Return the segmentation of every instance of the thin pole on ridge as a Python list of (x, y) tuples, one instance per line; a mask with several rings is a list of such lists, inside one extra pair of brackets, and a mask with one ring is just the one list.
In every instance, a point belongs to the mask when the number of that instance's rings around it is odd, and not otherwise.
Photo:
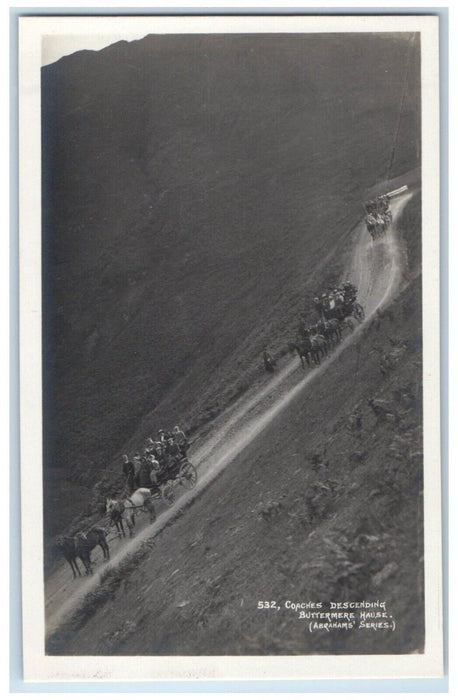
[(396, 149), (397, 141), (399, 134), (401, 120), (404, 109), (405, 101), (407, 92), (408, 80), (412, 50), (414, 43), (415, 35), (413, 32), (409, 38), (407, 53), (403, 87), (400, 106), (392, 149), (386, 179), (388, 183), (391, 179), (391, 173)]

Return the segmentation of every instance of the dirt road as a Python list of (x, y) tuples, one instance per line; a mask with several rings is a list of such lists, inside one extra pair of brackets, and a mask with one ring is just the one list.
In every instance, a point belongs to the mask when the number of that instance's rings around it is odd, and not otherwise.
[(152, 524), (145, 522), (147, 516), (140, 516), (136, 536), (130, 540), (110, 540), (111, 556), (110, 562), (103, 563), (98, 553), (93, 556), (98, 571), (91, 577), (73, 580), (67, 565), (61, 565), (52, 571), (45, 583), (46, 628), (48, 636), (68, 617), (88, 593), (96, 588), (103, 572), (134, 552), (144, 541), (153, 537), (182, 513), (218, 474), (239, 455), (244, 448), (297, 396), (316, 380), (350, 343), (354, 342), (364, 324), (394, 296), (400, 284), (402, 269), (402, 254), (397, 235), (396, 222), (400, 213), (411, 195), (407, 194), (393, 202), (393, 224), (385, 236), (374, 243), (368, 235), (363, 221), (351, 233), (351, 245), (354, 252), (345, 275), (359, 288), (358, 296), (366, 311), (366, 321), (354, 330), (321, 366), (303, 372), (296, 357), (290, 360), (269, 379), (265, 377), (215, 420), (211, 431), (200, 445), (195, 445), (190, 455), (191, 459), (198, 467), (199, 479), (196, 488), (192, 492), (177, 491), (177, 501), (169, 510), (163, 510), (159, 504), (157, 520)]

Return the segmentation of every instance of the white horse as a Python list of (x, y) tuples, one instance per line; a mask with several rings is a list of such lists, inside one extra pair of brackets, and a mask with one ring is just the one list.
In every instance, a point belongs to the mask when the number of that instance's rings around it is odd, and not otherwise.
[[(145, 508), (149, 511), (151, 524), (156, 519), (152, 496), (149, 488), (139, 488), (129, 497), (119, 501), (111, 498), (107, 498), (106, 505), (106, 512), (110, 515), (120, 512), (124, 515), (129, 531), (129, 535), (132, 537), (134, 533), (135, 519), (135, 513), (141, 508)], [(115, 522), (115, 518), (111, 519)]]
[(365, 220), (367, 229), (373, 239), (376, 237), (377, 233), (377, 221), (376, 217), (372, 214), (368, 214)]
[(380, 236), (384, 234), (388, 224), (383, 215), (379, 213), (376, 218), (377, 224), (377, 225), (376, 232), (377, 230), (377, 235)]

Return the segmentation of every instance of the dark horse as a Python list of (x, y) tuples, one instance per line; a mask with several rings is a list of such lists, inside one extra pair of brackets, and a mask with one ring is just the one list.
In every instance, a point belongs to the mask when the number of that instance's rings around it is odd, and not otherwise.
[(331, 320), (324, 321), (320, 320), (317, 324), (317, 329), (320, 334), (324, 337), (329, 344), (333, 346), (341, 342), (342, 338), (341, 326), (337, 319), (329, 319)]
[(126, 536), (124, 528), (124, 524), (123, 519), (125, 508), (124, 502), (118, 501), (115, 506), (111, 509), (110, 514), (110, 525), (115, 525), (119, 539)]
[(100, 527), (93, 527), (85, 533), (78, 533), (74, 536), (76, 555), (80, 558), (84, 565), (86, 570), (86, 574), (92, 573), (92, 564), (90, 555), (93, 549), (98, 545), (101, 547), (105, 561), (106, 560), (110, 559), (109, 548), (106, 538), (106, 532), (104, 528)]
[(312, 354), (316, 357), (315, 364), (321, 364), (321, 358), (328, 357), (328, 346), (325, 337), (318, 333), (311, 336)]
[(74, 579), (77, 575), (82, 576), (77, 562), (77, 556), (75, 538), (68, 536), (61, 536), (57, 538), (56, 543), (58, 549), (70, 565)]
[(293, 352), (294, 350), (298, 353), (301, 363), (302, 367), (305, 371), (306, 366), (305, 363), (306, 361), (308, 367), (311, 365), (311, 360), (315, 365), (320, 363), (319, 351), (313, 344), (310, 338), (306, 336), (296, 343), (291, 343), (290, 348)]

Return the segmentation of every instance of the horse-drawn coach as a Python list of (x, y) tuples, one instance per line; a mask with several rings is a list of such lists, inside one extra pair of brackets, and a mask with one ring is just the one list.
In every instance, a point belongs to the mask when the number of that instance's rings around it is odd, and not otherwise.
[(188, 490), (193, 489), (197, 482), (197, 470), (187, 457), (183, 456), (176, 462), (153, 473), (151, 478), (154, 483), (151, 489), (151, 495), (153, 499), (160, 499), (169, 506), (173, 504), (175, 500), (175, 487), (180, 485)]
[(392, 223), (392, 212), (390, 208), (390, 201), (395, 197), (406, 192), (409, 186), (405, 185), (392, 191), (377, 197), (364, 203), (365, 219), (366, 227), (373, 240), (382, 236)]

